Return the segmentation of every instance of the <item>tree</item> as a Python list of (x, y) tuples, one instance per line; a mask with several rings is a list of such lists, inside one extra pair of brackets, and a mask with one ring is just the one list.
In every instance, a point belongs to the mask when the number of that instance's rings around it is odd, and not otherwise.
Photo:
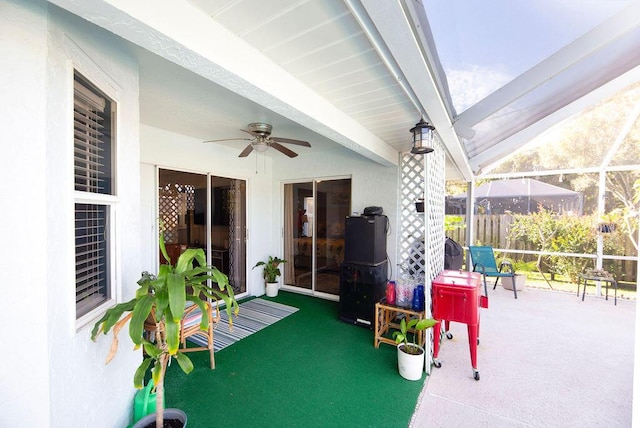
[[(551, 212), (541, 207), (538, 212), (526, 215), (516, 214), (509, 233), (509, 239), (515, 242), (520, 242), (525, 245), (530, 244), (539, 251), (549, 251), (551, 246), (551, 241), (557, 232), (558, 226)], [(538, 271), (545, 279), (550, 288), (553, 288), (542, 272), (543, 255), (539, 254), (537, 258), (536, 265)]]
[[(511, 240), (527, 245), (531, 249), (542, 252), (581, 254), (596, 254), (598, 235), (594, 226), (595, 216), (560, 216), (541, 208), (539, 212), (527, 215), (515, 215), (509, 234)], [(547, 262), (547, 268), (553, 273), (564, 275), (576, 282), (580, 273), (593, 263), (593, 259), (581, 258), (572, 256), (556, 255), (551, 255), (546, 258), (539, 254), (536, 266), (542, 275), (543, 262)], [(605, 252), (609, 254), (622, 254), (624, 247), (623, 234), (620, 230), (606, 235), (604, 240)], [(607, 261), (605, 268), (611, 272), (615, 272), (618, 268), (615, 261)]]
[[(583, 168), (618, 167), (627, 165), (631, 167), (623, 170), (609, 168), (605, 175), (605, 213), (620, 212), (620, 225), (637, 250), (638, 213), (640, 209), (638, 189), (633, 187), (640, 179), (640, 171), (632, 168), (640, 162), (640, 117), (637, 113), (637, 106), (640, 101), (640, 83), (636, 83), (610, 98), (598, 104), (565, 122), (536, 139), (529, 145), (493, 170), (497, 173), (542, 171), (547, 170), (574, 170)], [(575, 173), (535, 177), (542, 181), (582, 192), (584, 196), (584, 214), (597, 212), (598, 200), (599, 174), (595, 172), (580, 174)], [(614, 143), (618, 138), (623, 138), (606, 165), (602, 165)], [(626, 135), (621, 135), (621, 130), (630, 119), (634, 121)]]

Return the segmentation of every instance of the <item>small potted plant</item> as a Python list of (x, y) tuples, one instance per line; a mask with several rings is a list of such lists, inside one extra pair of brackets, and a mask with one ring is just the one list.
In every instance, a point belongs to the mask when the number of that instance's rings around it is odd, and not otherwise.
[[(161, 233), (160, 240), (160, 249), (167, 263), (161, 265), (157, 276), (144, 271), (138, 283), (139, 287), (133, 299), (109, 309), (93, 328), (91, 337), (94, 342), (100, 332), (106, 334), (113, 329), (113, 341), (106, 363), (111, 361), (117, 352), (119, 331), (129, 322), (129, 334), (137, 349), (143, 346), (145, 353), (144, 359), (134, 374), (134, 386), (142, 389), (146, 372), (152, 367), (151, 373), (156, 393), (156, 413), (153, 417), (156, 427), (164, 427), (164, 421), (170, 419), (164, 408), (164, 379), (167, 366), (171, 358), (175, 359), (182, 370), (188, 374), (194, 369), (191, 360), (183, 353), (179, 352), (181, 324), (187, 300), (199, 306), (202, 316), (200, 328), (204, 330), (208, 329), (208, 318), (203, 296), (216, 301), (220, 299), (224, 301), (230, 328), (232, 327), (232, 313), (238, 315), (239, 307), (227, 277), (216, 268), (206, 265), (204, 249), (188, 249), (180, 255), (175, 265), (170, 262)], [(186, 423), (186, 415), (178, 409), (166, 409)], [(151, 324), (154, 331), (154, 340), (149, 340), (145, 324)], [(209, 280), (217, 286), (207, 285)]]
[(279, 267), (280, 263), (286, 263), (286, 260), (281, 259), (278, 257), (269, 256), (267, 261), (261, 261), (257, 262), (253, 268), (263, 266), (263, 277), (265, 281), (266, 287), (265, 293), (269, 297), (276, 297), (278, 292), (278, 278), (281, 274)]
[[(419, 320), (415, 318), (408, 320), (402, 318), (400, 325), (400, 330), (393, 333), (397, 345), (398, 367), (400, 375), (407, 380), (421, 380), (424, 364), (424, 349), (416, 343), (416, 338), (418, 331), (423, 331), (434, 326), (438, 321), (434, 319), (423, 319)], [(409, 342), (409, 334), (412, 334), (412, 342)]]

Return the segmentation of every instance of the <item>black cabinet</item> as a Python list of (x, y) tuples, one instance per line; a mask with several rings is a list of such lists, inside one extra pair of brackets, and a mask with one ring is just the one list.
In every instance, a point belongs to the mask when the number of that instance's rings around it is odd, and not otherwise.
[(370, 328), (374, 326), (374, 319), (375, 304), (383, 298), (386, 290), (387, 274), (387, 261), (375, 265), (351, 263), (343, 263), (341, 267), (340, 278), (340, 295), (339, 316), (342, 321)]
[(388, 218), (385, 216), (349, 216), (345, 218), (345, 254), (344, 261), (348, 263), (355, 263), (371, 265), (377, 265), (387, 260), (386, 251), (386, 236), (388, 225)]

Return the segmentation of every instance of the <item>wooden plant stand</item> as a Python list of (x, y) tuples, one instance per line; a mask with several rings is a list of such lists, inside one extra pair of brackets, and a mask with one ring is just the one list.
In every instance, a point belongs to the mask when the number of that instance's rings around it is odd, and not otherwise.
[[(374, 347), (379, 348), (380, 343), (385, 343), (396, 346), (395, 340), (386, 336), (396, 330), (400, 330), (399, 317), (404, 315), (408, 320), (415, 316), (419, 320), (425, 318), (425, 311), (416, 311), (410, 308), (406, 308), (388, 304), (386, 303), (386, 299), (383, 299), (375, 305), (375, 326)], [(409, 331), (417, 335), (417, 344), (423, 347), (425, 343), (425, 335), (423, 330), (417, 331), (410, 329)]]

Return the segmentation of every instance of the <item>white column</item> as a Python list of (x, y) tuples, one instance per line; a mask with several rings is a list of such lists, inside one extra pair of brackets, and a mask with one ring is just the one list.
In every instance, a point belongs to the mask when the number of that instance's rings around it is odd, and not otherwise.
[[(469, 246), (475, 245), (473, 241), (475, 236), (475, 180), (470, 181), (467, 185), (466, 219), (467, 226), (466, 231), (466, 245)], [(466, 265), (468, 271), (473, 270), (469, 267), (471, 267), (469, 254), (467, 252)]]
[[(605, 212), (605, 193), (606, 179), (605, 172), (602, 168), (599, 173), (598, 200), (598, 216), (602, 216)], [(604, 251), (603, 236), (601, 231), (598, 231), (597, 241), (596, 264), (596, 269), (602, 269), (603, 265), (603, 255)], [(596, 280), (596, 296), (602, 296), (601, 287), (601, 282)]]

